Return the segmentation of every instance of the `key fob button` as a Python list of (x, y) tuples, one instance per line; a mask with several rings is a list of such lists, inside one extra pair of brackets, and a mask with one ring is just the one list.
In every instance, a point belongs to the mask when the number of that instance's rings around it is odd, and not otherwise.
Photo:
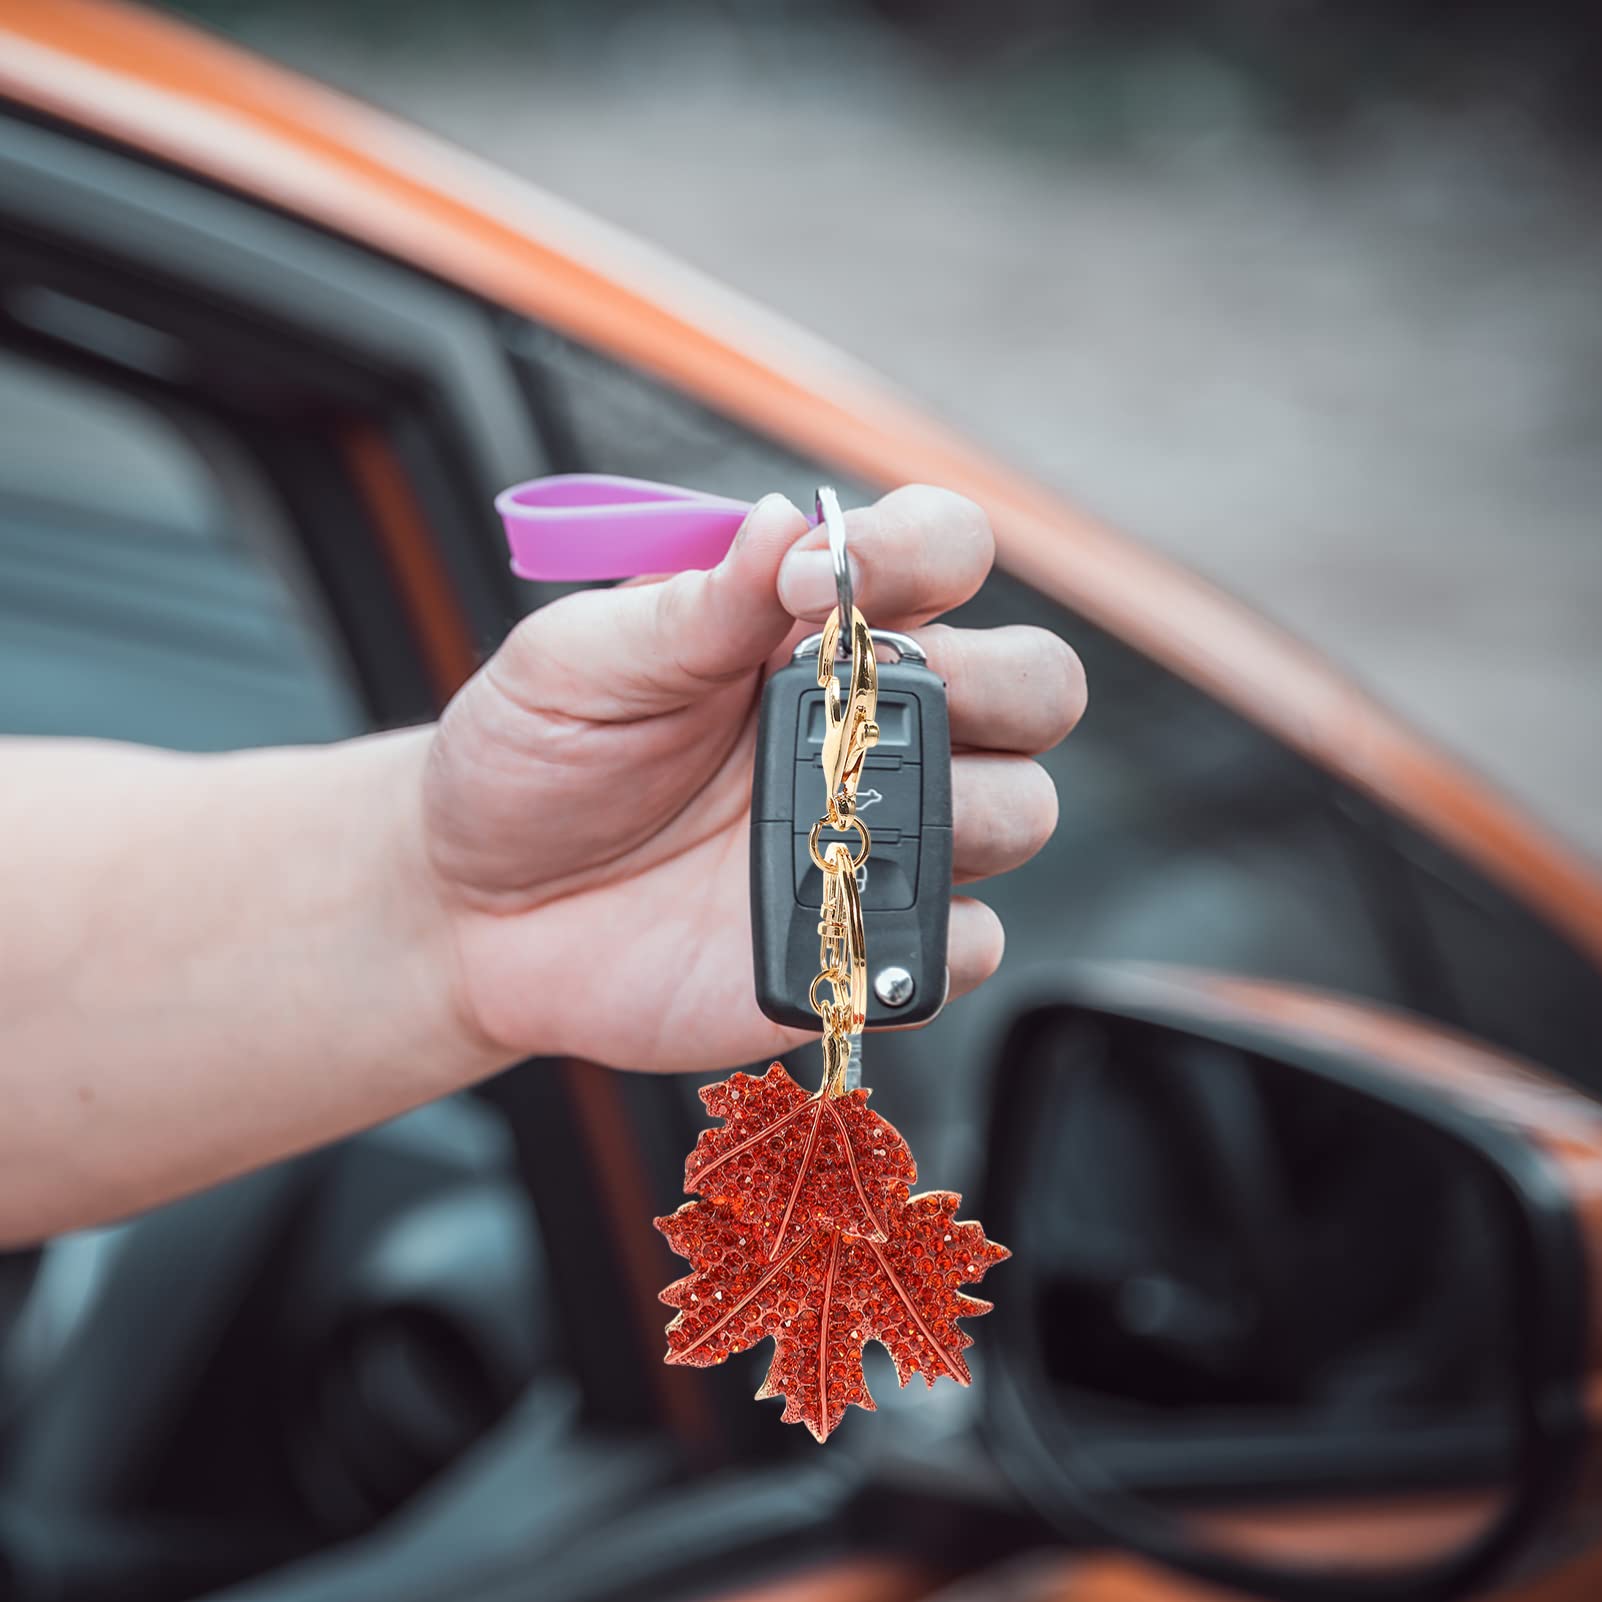
[[(864, 912), (910, 909), (917, 901), (918, 844), (915, 839), (882, 841), (875, 836), (870, 856), (856, 872)], [(806, 836), (795, 838), (796, 900), (805, 907), (818, 908), (822, 898), (822, 874), (812, 860)], [(849, 846), (854, 846), (854, 838), (825, 831), (820, 836), (820, 851), (833, 839), (844, 839)]]
[[(895, 758), (877, 762), (870, 754), (857, 791), (856, 812), (871, 833), (876, 856), (881, 835), (918, 834), (921, 822), (922, 766)], [(821, 760), (795, 768), (794, 818), (807, 818), (809, 806), (815, 814), (824, 787)], [(854, 855), (860, 845), (853, 837)]]
[[(880, 730), (880, 739), (868, 755), (867, 764), (871, 766), (875, 759), (892, 755), (918, 760), (921, 743), (917, 703), (911, 696), (881, 690), (875, 718)], [(801, 759), (821, 754), (825, 725), (824, 695), (822, 690), (813, 688), (803, 695), (797, 721), (796, 756)], [(817, 812), (818, 796), (808, 800), (808, 811)]]

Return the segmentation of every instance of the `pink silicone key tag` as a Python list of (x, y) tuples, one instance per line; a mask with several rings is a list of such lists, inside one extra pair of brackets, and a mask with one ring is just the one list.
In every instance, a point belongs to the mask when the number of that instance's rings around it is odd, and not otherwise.
[(751, 506), (747, 503), (674, 485), (603, 474), (560, 474), (532, 480), (507, 488), (496, 499), (517, 576), (530, 580), (572, 582), (711, 568), (723, 557)]

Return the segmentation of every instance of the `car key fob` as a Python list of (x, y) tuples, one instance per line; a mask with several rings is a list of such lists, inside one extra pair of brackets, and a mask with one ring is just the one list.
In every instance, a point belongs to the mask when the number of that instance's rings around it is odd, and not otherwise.
[[(870, 1028), (915, 1023), (932, 1018), (944, 1003), (952, 874), (951, 754), (945, 683), (928, 665), (921, 647), (907, 636), (874, 629), (872, 639), (899, 652), (900, 661), (878, 665), (877, 742), (867, 754), (856, 798), (855, 815), (871, 833), (871, 855), (856, 869), (870, 963), (867, 1023)], [(761, 700), (753, 790), (750, 875), (756, 997), (763, 1014), (785, 1025), (816, 1029), (820, 1021), (806, 1000), (817, 968), (822, 878), (807, 842), (825, 794), (822, 761), (826, 714), (815, 661), (821, 637), (813, 635), (798, 646), (792, 663), (770, 677)], [(823, 829), (818, 838), (820, 854), (836, 839), (861, 856), (861, 841), (854, 832)], [(844, 689), (849, 663), (838, 667)]]

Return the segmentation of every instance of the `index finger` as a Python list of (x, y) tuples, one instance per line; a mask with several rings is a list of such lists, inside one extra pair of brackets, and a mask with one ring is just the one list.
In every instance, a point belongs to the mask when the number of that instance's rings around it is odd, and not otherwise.
[[(954, 492), (923, 485), (909, 485), (890, 492), (873, 505), (846, 512), (848, 547), (856, 604), (873, 627), (914, 627), (970, 599), (984, 581), (994, 560), (994, 540), (988, 518), (977, 504)], [(835, 584), (825, 529), (818, 527), (797, 543), (786, 556), (778, 575), (779, 598), (791, 615), (808, 622), (824, 619), (835, 605)]]

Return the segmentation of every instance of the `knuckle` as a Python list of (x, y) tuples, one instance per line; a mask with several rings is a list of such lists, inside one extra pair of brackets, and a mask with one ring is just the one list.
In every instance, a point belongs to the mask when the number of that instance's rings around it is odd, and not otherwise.
[(558, 700), (571, 684), (571, 665), (567, 660), (570, 642), (599, 626), (588, 615), (594, 612), (598, 592), (580, 591), (561, 597), (524, 617), (510, 631), (483, 670), (484, 674), (509, 701), (529, 711), (537, 710)]
[(655, 618), (661, 639), (677, 643), (690, 635), (699, 585), (713, 581), (703, 574), (682, 572), (670, 576), (654, 588)]
[(535, 666), (552, 655), (557, 640), (566, 629), (576, 610), (586, 599), (586, 592), (576, 592), (552, 601), (523, 617), (506, 636), (498, 653), (508, 665), (521, 669)]
[(552, 626), (548, 614), (562, 605), (562, 600), (524, 616), (503, 640), (493, 659), (498, 675), (506, 681), (519, 683), (536, 674), (541, 663), (550, 655)]

